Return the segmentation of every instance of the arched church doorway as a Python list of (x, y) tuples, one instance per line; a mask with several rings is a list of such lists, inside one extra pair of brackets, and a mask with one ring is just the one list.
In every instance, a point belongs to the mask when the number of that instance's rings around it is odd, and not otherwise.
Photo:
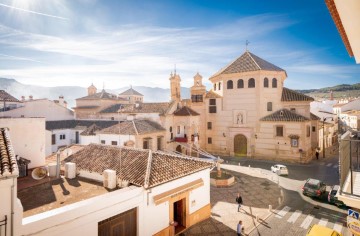
[(239, 134), (234, 137), (234, 152), (235, 156), (247, 156), (247, 139), (244, 135), (240, 134)]

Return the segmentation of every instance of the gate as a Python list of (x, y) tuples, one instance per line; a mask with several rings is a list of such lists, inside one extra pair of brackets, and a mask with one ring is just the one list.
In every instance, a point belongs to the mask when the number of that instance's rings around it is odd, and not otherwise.
[(239, 134), (234, 137), (234, 152), (235, 156), (247, 156), (247, 139), (244, 135), (240, 134)]

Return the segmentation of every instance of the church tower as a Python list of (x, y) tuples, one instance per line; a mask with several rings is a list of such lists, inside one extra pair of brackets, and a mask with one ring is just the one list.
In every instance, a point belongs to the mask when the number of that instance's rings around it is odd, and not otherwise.
[(203, 102), (203, 98), (206, 92), (206, 88), (202, 83), (202, 76), (198, 73), (193, 77), (194, 79), (194, 84), (191, 88), (191, 99), (192, 103), (201, 102)]
[(180, 102), (181, 100), (181, 88), (180, 84), (181, 80), (179, 75), (176, 74), (176, 70), (174, 74), (171, 73), (170, 76), (169, 81), (170, 79), (171, 95), (171, 99), (172, 101), (176, 101)]
[(91, 86), (88, 87), (88, 96), (95, 94), (97, 91), (97, 89), (92, 83)]

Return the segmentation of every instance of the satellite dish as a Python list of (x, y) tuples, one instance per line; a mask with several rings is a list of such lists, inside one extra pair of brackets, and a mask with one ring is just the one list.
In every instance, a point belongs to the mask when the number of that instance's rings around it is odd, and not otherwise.
[(67, 157), (73, 154), (73, 152), (71, 148), (67, 148), (62, 152), (65, 153), (66, 157)]
[(37, 167), (39, 168), (35, 168), (32, 172), (32, 178), (36, 180), (40, 180), (46, 177), (47, 175), (47, 169), (44, 167)]

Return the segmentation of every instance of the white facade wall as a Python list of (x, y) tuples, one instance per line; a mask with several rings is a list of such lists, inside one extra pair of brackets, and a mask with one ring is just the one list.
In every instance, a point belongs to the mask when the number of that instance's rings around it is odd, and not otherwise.
[(69, 120), (74, 119), (74, 112), (71, 110), (53, 102), (47, 99), (41, 99), (37, 100), (28, 101), (24, 102), (22, 107), (8, 111), (4, 112), (4, 116), (17, 117), (44, 117), (46, 121), (63, 120)]
[(92, 143), (100, 144), (100, 141), (98, 136), (97, 135), (93, 135), (89, 136), (80, 135), (80, 138), (79, 143), (82, 145), (88, 145)]
[[(64, 129), (58, 130), (53, 130), (48, 132), (47, 135), (47, 139), (51, 140), (50, 141), (49, 143), (51, 144), (51, 153), (47, 153), (47, 155), (57, 151), (58, 149), (58, 148), (70, 145), (70, 144), (75, 143), (75, 134), (77, 130), (80, 134), (83, 130)], [(51, 143), (53, 134), (55, 134), (56, 143), (53, 146)], [(65, 139), (60, 139), (60, 135), (65, 135)], [(48, 147), (47, 150), (49, 150)]]
[(9, 128), (10, 137), (12, 141), (12, 145), (14, 149), (15, 155), (19, 155), (19, 156), (30, 160), (29, 168), (32, 168), (45, 165), (45, 151), (46, 147), (45, 126), (45, 118), (4, 118), (0, 120), (0, 127), (5, 127)]
[(124, 146), (124, 143), (130, 140), (134, 141), (135, 143), (135, 136), (133, 135), (125, 135), (107, 134), (97, 134), (98, 140), (98, 144), (101, 144), (101, 140), (103, 140), (105, 141), (105, 145), (111, 145), (112, 140), (117, 142), (117, 146)]

